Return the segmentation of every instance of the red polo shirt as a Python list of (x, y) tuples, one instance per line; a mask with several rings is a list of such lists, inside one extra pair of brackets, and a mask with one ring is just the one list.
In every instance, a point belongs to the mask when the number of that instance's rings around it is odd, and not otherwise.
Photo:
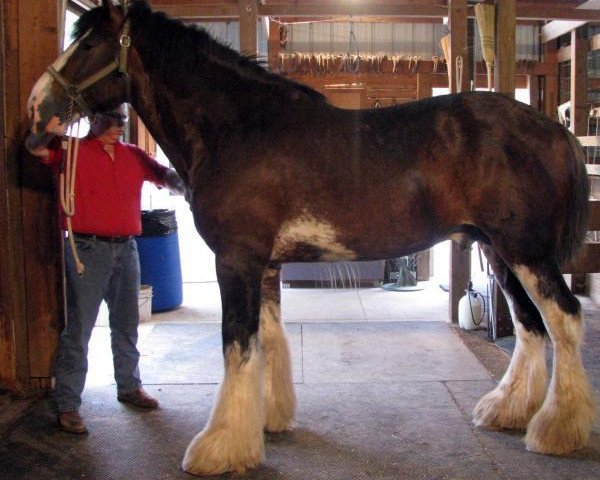
[[(114, 161), (104, 149), (103, 144), (97, 138), (90, 137), (80, 140), (75, 183), (75, 212), (72, 218), (73, 232), (106, 236), (139, 235), (141, 231), (141, 190), (144, 181), (149, 181), (163, 187), (165, 175), (168, 169), (149, 156), (142, 150), (134, 145), (117, 142), (114, 152)], [(64, 152), (60, 149), (50, 151), (50, 158), (43, 162), (59, 166)], [(66, 230), (66, 221), (62, 224)]]

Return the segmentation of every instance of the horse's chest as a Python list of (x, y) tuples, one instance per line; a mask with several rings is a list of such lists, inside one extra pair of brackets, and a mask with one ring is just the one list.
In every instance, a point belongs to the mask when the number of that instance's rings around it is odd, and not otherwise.
[(299, 261), (323, 261), (352, 260), (357, 257), (356, 253), (345, 245), (343, 232), (339, 231), (331, 224), (326, 221), (319, 219), (307, 212), (296, 218), (285, 222), (277, 234), (271, 256), (272, 260), (284, 262)]

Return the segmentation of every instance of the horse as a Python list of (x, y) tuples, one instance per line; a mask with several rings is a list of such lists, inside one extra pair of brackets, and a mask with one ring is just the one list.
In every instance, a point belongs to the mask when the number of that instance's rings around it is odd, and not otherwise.
[[(354, 111), (335, 108), (320, 93), (268, 71), (255, 59), (238, 53), (211, 38), (204, 30), (182, 23), (152, 9), (143, 1), (134, 1), (126, 8), (105, 1), (77, 21), (73, 43), (36, 82), (27, 105), (32, 124), (28, 145), (41, 145), (54, 135), (63, 135), (69, 122), (82, 115), (108, 110), (129, 101), (185, 182), (197, 230), (214, 253), (222, 303), (222, 336), (225, 373), (206, 427), (191, 440), (182, 462), (183, 470), (200, 476), (255, 469), (264, 458), (264, 432), (283, 432), (293, 427), (296, 405), (289, 350), (280, 313), (280, 265), (289, 262), (391, 259), (430, 247), (449, 237), (461, 242), (479, 242), (509, 303), (517, 340), (510, 364), (500, 383), (477, 403), (473, 413), (474, 424), (485, 428), (526, 430), (526, 449), (545, 454), (568, 453), (587, 444), (596, 413), (594, 397), (580, 357), (583, 323), (580, 303), (565, 284), (559, 268), (577, 252), (585, 236), (589, 190), (583, 150), (570, 131), (531, 108), (499, 93), (473, 92), (437, 97), (386, 108)], [(543, 351), (548, 336), (553, 344), (554, 361), (550, 384)]]

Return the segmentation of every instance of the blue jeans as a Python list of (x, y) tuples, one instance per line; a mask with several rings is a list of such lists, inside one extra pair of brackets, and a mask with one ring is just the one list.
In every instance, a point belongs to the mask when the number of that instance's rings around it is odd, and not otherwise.
[(108, 307), (114, 370), (118, 393), (128, 393), (142, 386), (138, 366), (140, 356), (137, 347), (139, 316), (138, 303), (140, 276), (139, 261), (136, 242), (133, 238), (123, 243), (113, 243), (90, 238), (75, 238), (79, 256), (85, 267), (83, 275), (79, 276), (76, 271), (69, 242), (65, 240), (66, 287), (67, 305), (67, 321), (60, 337), (55, 369), (56, 382), (54, 396), (59, 412), (77, 411), (81, 403), (81, 397), (88, 368), (88, 345), (102, 300), (106, 301)]

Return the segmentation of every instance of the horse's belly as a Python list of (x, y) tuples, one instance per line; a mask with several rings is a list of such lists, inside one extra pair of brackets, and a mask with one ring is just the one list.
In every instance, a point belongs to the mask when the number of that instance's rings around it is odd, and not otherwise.
[(275, 240), (271, 259), (278, 262), (327, 261), (353, 260), (357, 258), (357, 253), (344, 245), (343, 236), (329, 223), (315, 217), (309, 213), (305, 213), (300, 216), (283, 224)]

